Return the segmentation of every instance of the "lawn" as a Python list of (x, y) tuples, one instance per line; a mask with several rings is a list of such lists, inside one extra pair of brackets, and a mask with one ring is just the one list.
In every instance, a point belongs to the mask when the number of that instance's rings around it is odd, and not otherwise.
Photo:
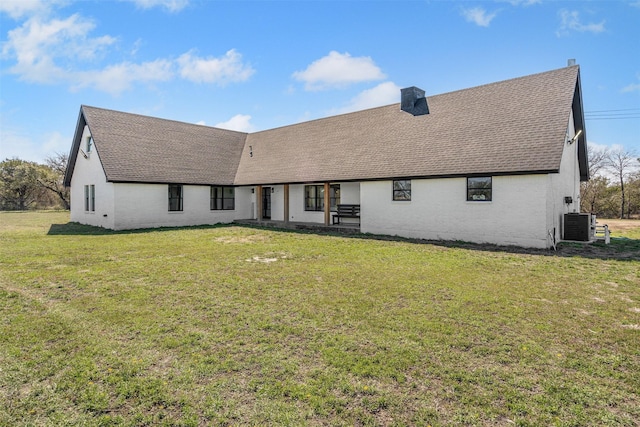
[(466, 425), (525, 426), (638, 426), (640, 417), (640, 226), (613, 228), (611, 247), (572, 245), (557, 251), (521, 251), (503, 248), (310, 234), (232, 226), (114, 232), (68, 223), (68, 212), (48, 213), (0, 213), (0, 425), (33, 426), (245, 425), (420, 426)]

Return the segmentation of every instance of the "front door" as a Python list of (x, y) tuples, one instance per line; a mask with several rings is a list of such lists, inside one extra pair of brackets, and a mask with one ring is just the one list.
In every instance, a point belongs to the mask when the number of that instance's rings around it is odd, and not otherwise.
[(265, 219), (271, 219), (271, 188), (269, 187), (263, 187), (262, 192), (262, 218)]

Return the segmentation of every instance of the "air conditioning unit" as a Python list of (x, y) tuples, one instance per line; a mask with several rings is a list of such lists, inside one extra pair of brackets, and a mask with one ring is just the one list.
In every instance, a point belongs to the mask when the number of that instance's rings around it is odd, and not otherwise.
[(589, 241), (591, 234), (591, 213), (569, 213), (564, 215), (564, 225), (563, 229), (564, 233), (563, 240), (578, 241)]

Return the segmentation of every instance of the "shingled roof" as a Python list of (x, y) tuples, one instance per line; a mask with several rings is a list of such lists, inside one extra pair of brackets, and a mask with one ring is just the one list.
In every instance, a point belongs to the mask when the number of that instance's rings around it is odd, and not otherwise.
[[(73, 168), (81, 142), (82, 132), (86, 123), (90, 131), (108, 181), (117, 182), (204, 184), (233, 185), (241, 153), (247, 134), (216, 128), (86, 106), (82, 106), (70, 159), (68, 171)], [(65, 180), (66, 185), (70, 185), (71, 176), (68, 172)]]
[[(414, 116), (401, 110), (397, 104), (316, 120), (248, 135), (236, 178), (237, 185), (363, 180), (405, 177), (427, 177), (558, 172), (578, 80), (579, 71), (577, 65), (557, 70), (434, 96), (427, 96), (430, 114)], [(249, 156), (250, 145), (254, 156)]]
[[(584, 125), (578, 65), (547, 72), (438, 95), (427, 96), (430, 114), (415, 116), (400, 110), (400, 103), (249, 134), (84, 106), (82, 107), (70, 160), (71, 172), (77, 155), (84, 121), (89, 126), (108, 181), (234, 185), (255, 185), (404, 178), (543, 173), (558, 172), (572, 108), (576, 129), (584, 130), (578, 142), (581, 179), (588, 179)], [(69, 170), (65, 182), (70, 185)]]

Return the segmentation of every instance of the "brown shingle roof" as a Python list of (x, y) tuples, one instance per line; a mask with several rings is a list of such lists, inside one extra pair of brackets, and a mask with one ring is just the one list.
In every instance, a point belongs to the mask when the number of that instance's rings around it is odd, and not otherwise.
[[(65, 182), (69, 186), (85, 121), (89, 125), (108, 180), (119, 182), (142, 182), (194, 184), (245, 185), (381, 179), (400, 177), (430, 177), (478, 174), (511, 174), (553, 172), (559, 169), (566, 132), (574, 99), (580, 104), (578, 65), (449, 93), (427, 97), (430, 114), (415, 116), (402, 111), (397, 104), (331, 117), (249, 134), (85, 106), (81, 110)], [(587, 170), (584, 131), (581, 140), (581, 169)], [(575, 110), (582, 114), (581, 106)]]
[(108, 181), (121, 182), (140, 182), (233, 185), (246, 134), (238, 132), (133, 114), (91, 107), (83, 106), (82, 111), (94, 140), (95, 147), (99, 154)]
[[(430, 115), (414, 116), (402, 111), (397, 104), (302, 123), (248, 135), (235, 182), (239, 185), (375, 179), (398, 177), (427, 177), (478, 174), (501, 174), (558, 171), (578, 76), (578, 66), (552, 71), (444, 94), (427, 97)], [(249, 157), (249, 145), (254, 153)]]

